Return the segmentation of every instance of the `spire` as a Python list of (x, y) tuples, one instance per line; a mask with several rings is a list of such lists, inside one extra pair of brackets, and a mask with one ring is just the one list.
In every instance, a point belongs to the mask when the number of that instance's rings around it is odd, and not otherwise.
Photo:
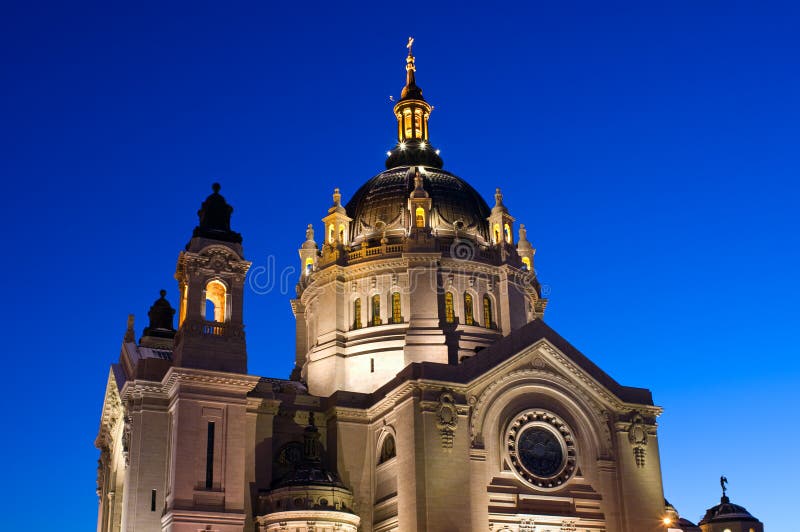
[(414, 39), (413, 37), (409, 37), (407, 46), (408, 50), (408, 55), (406, 59), (406, 84), (401, 93), (401, 101), (410, 99), (423, 100), (422, 91), (416, 84), (415, 75), (416, 68), (415, 61), (412, 50)]
[(722, 503), (726, 503), (730, 502), (728, 497), (727, 496), (727, 488), (728, 480), (725, 476), (721, 476), (720, 479), (720, 485), (722, 489), (722, 494), (721, 501)]
[(407, 46), (408, 52), (406, 59), (406, 83), (401, 92), (399, 101), (394, 107), (394, 111), (398, 124), (397, 133), (398, 141), (394, 149), (388, 152), (386, 163), (387, 169), (404, 166), (420, 165), (437, 168), (441, 168), (443, 164), (438, 151), (431, 145), (429, 140), (428, 121), (433, 108), (423, 98), (422, 89), (417, 86), (415, 77), (416, 67), (412, 48), (414, 41), (413, 37), (409, 37)]

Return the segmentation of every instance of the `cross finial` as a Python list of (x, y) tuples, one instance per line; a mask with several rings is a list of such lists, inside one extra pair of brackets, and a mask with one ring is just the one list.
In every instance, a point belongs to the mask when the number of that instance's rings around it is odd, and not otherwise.
[(410, 36), (408, 39), (407, 47), (409, 51), (409, 56), (412, 56), (412, 47), (414, 42), (414, 38)]

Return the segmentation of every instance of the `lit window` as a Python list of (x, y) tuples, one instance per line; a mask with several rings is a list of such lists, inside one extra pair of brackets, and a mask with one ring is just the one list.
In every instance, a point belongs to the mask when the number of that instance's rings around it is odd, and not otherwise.
[(206, 287), (206, 313), (205, 320), (223, 323), (226, 318), (225, 314), (226, 302), (226, 288), (224, 284), (217, 280), (211, 280)]
[(345, 237), (345, 228), (344, 224), (340, 224), (339, 229), (339, 240), (342, 244), (346, 244)]
[(393, 292), (392, 295), (392, 322), (396, 324), (398, 323), (402, 323), (401, 308), (401, 297), (399, 292)]
[(421, 228), (425, 226), (425, 212), (424, 210), (421, 206), (416, 208), (415, 212), (416, 226), (417, 227)]
[(465, 323), (468, 325), (474, 325), (473, 300), (473, 296), (469, 293), (465, 293), (464, 298), (464, 313)]
[(312, 257), (307, 257), (305, 263), (305, 272), (306, 274), (310, 274), (312, 272), (313, 268), (314, 261)]
[(188, 300), (188, 285), (184, 284), (182, 288), (181, 302), (180, 307), (179, 323), (179, 327), (181, 326), (186, 317)]
[(421, 112), (418, 108), (414, 113), (414, 128), (415, 138), (420, 138), (422, 133), (421, 120)]
[(487, 328), (492, 328), (492, 305), (490, 297), (488, 295), (484, 295), (483, 300), (483, 304), (484, 326)]
[(529, 271), (532, 269), (531, 261), (529, 257), (522, 257), (523, 269)]
[(329, 226), (328, 236), (328, 240), (331, 245), (334, 241), (335, 235), (335, 227), (332, 223)]
[(454, 323), (455, 319), (454, 308), (454, 298), (452, 292), (447, 292), (445, 295), (445, 317), (447, 323)]
[(413, 138), (412, 123), (411, 114), (410, 110), (404, 110), (404, 127), (405, 133), (404, 138)]
[(511, 231), (510, 226), (507, 222), (504, 226), (505, 240), (507, 243), (511, 244), (512, 242), (512, 235)]
[(380, 295), (377, 294), (372, 297), (372, 325), (381, 325), (380, 308)]
[(362, 327), (361, 314), (361, 298), (356, 298), (353, 304), (353, 311), (354, 317), (353, 328), (358, 329)]
[(493, 229), (493, 243), (496, 244), (500, 242), (500, 228), (499, 224), (495, 223)]
[(394, 438), (390, 435), (386, 435), (382, 443), (378, 463), (381, 464), (395, 457), (396, 455), (396, 447)]

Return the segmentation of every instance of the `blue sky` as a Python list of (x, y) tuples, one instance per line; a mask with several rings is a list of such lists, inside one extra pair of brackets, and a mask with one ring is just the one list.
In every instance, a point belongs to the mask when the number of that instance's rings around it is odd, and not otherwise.
[[(550, 292), (546, 321), (623, 384), (649, 387), (665, 412), (659, 421), (659, 441), (666, 497), (693, 522), (719, 499), (718, 476), (730, 479), (729, 495), (776, 531), (794, 528), (789, 486), (800, 474), (797, 455), (798, 319), (798, 186), (800, 122), (800, 5), (790, 2), (724, 2), (330, 3), (297, 2), (41, 3), (6, 1), (0, 8), (0, 171), (6, 196), (3, 324), (9, 406), (4, 417), (8, 507), (24, 508), (45, 496), (47, 512), (32, 524), (29, 511), (7, 514), (8, 528), (43, 529), (57, 521), (61, 530), (86, 530), (95, 525), (95, 437), (108, 367), (117, 358), (128, 312), (136, 313), (138, 334), (161, 287), (175, 305), (174, 262), (196, 223), (196, 211), (216, 180), (234, 209), (233, 228), (243, 233), (246, 256), (258, 267), (280, 271), (295, 266), (306, 223), (320, 224), (336, 185), (346, 198), (381, 168), (395, 131), (389, 95), (398, 95), (404, 81), (405, 40), (414, 34), (418, 81), (432, 105), (431, 141), (442, 150), (445, 168), (465, 178), (488, 199), (499, 185), (512, 214), (529, 229), (541, 281)], [(251, 373), (282, 378), (292, 369), (294, 332), (288, 290), (248, 291), (245, 306)]]

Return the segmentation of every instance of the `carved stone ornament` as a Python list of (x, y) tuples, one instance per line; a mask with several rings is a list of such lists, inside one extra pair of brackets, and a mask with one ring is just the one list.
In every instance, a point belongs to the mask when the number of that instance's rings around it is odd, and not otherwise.
[(633, 417), (628, 430), (628, 438), (633, 450), (634, 457), (636, 465), (640, 468), (645, 467), (646, 461), (646, 448), (648, 440), (647, 430), (644, 424), (643, 417), (637, 413)]
[(439, 403), (436, 409), (436, 425), (441, 434), (442, 448), (449, 449), (453, 448), (454, 432), (458, 424), (458, 413), (453, 396), (450, 392), (443, 392), (439, 398)]

